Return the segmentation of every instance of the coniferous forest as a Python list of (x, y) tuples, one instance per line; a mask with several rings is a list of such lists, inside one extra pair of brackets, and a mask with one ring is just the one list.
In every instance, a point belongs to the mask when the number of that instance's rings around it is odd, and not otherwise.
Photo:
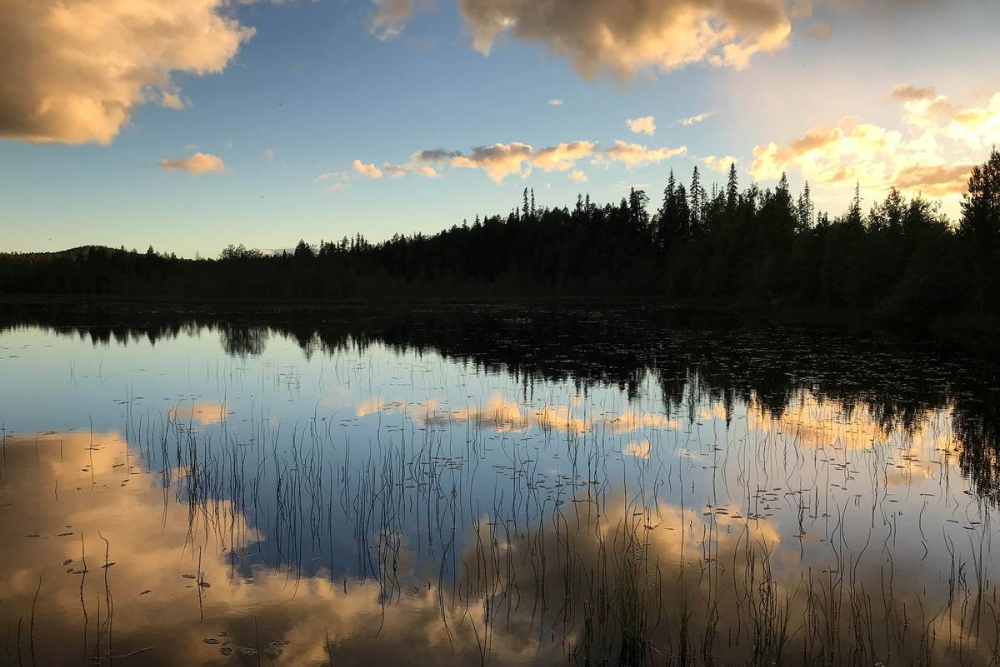
[(415, 234), (372, 244), (362, 236), (312, 245), (302, 240), (294, 251), (275, 255), (230, 244), (217, 259), (185, 259), (159, 253), (91, 246), (55, 253), (0, 253), (0, 294), (217, 301), (388, 301), (568, 298), (652, 298), (683, 305), (813, 308), (846, 311), (912, 322), (929, 322), (944, 317), (967, 316), (992, 323), (1000, 313), (1000, 152), (994, 149), (986, 163), (973, 169), (958, 220), (948, 220), (936, 201), (920, 196), (908, 198), (894, 190), (872, 206), (863, 205), (860, 190), (839, 216), (815, 210), (807, 183), (801, 193), (793, 193), (784, 177), (774, 189), (740, 185), (735, 167), (731, 168), (726, 186), (705, 191), (696, 167), (688, 184), (672, 175), (655, 202), (649, 193), (634, 189), (618, 203), (598, 204), (582, 194), (570, 208), (535, 208), (533, 194), (526, 189), (520, 205), (505, 215), (483, 216), (433, 235)]

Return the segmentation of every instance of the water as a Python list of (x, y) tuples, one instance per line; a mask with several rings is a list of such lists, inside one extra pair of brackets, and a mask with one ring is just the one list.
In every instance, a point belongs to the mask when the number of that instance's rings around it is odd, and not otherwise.
[(997, 382), (990, 361), (943, 346), (863, 334), (734, 325), (658, 309), (496, 309), (263, 313), (253, 316), (109, 312), (40, 313), (0, 319), (0, 527), (0, 663), (13, 665), (140, 664), (438, 665), (507, 664), (992, 664), (1000, 647), (992, 519), (997, 493)]

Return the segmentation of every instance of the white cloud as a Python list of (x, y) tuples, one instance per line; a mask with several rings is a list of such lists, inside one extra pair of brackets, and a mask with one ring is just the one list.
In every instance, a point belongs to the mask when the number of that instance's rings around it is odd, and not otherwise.
[(559, 98), (555, 98), (548, 101), (548, 105), (553, 106), (563, 106), (564, 104), (564, 100)]
[(678, 123), (684, 126), (690, 126), (704, 121), (715, 114), (716, 112), (712, 111), (699, 114), (679, 120)]
[(255, 31), (225, 15), (226, 0), (4, 0), (0, 16), (0, 137), (37, 143), (108, 143), (127, 125), (136, 106), (153, 101), (173, 109), (184, 105), (171, 78), (173, 71), (196, 76), (221, 72)]
[(621, 0), (614, 2), (603, 0), (459, 0), (459, 8), (472, 33), (473, 47), (487, 55), (501, 34), (508, 32), (519, 40), (543, 44), (551, 51), (567, 58), (580, 74), (590, 78), (606, 71), (623, 78), (631, 77), (639, 70), (655, 68), (665, 72), (697, 61), (740, 69), (745, 68), (756, 53), (777, 51), (786, 45), (792, 28), (785, 0)]
[(316, 183), (325, 182), (331, 180), (345, 181), (350, 179), (350, 174), (342, 171), (343, 172), (328, 172), (322, 173), (313, 179)]
[(644, 133), (650, 136), (654, 136), (656, 129), (656, 125), (653, 115), (639, 118), (626, 120), (626, 124), (633, 133)]
[(438, 178), (437, 170), (429, 165), (425, 165), (410, 163), (406, 164), (396, 165), (387, 162), (383, 164), (382, 170), (394, 178), (401, 178), (410, 173), (414, 173), (429, 178)]
[(415, 10), (412, 0), (373, 0), (375, 10), (369, 25), (370, 32), (378, 39), (382, 41), (387, 41), (397, 38), (402, 35), (406, 22), (412, 18)]
[(225, 171), (225, 165), (223, 160), (219, 156), (198, 152), (188, 157), (180, 158), (166, 158), (160, 161), (160, 166), (168, 170), (183, 170), (193, 174), (213, 173), (220, 173)]
[(382, 171), (377, 168), (374, 164), (368, 164), (362, 163), (359, 159), (355, 159), (352, 164), (353, 171), (364, 177), (372, 179), (381, 179), (383, 175)]
[(264, 150), (263, 154), (266, 160), (270, 161), (274, 160), (276, 154), (274, 150), (270, 148)]

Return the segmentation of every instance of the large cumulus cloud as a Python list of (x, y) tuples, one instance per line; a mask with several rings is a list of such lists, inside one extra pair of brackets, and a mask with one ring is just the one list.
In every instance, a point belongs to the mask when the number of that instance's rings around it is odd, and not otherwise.
[(459, 7), (472, 33), (474, 48), (488, 54), (501, 33), (508, 32), (518, 39), (544, 44), (550, 51), (568, 58), (577, 71), (588, 78), (607, 71), (621, 77), (631, 77), (637, 70), (653, 67), (668, 70), (691, 63), (705, 61), (717, 66), (746, 67), (754, 54), (761, 52), (772, 52), (784, 46), (793, 28), (785, 0), (621, 0), (615, 3), (604, 0), (459, 0)]
[(39, 143), (109, 143), (128, 122), (137, 104), (156, 102), (175, 108), (182, 104), (171, 75), (174, 71), (198, 75), (221, 72), (254, 31), (226, 15), (224, 0), (3, 0), (0, 10), (0, 137)]

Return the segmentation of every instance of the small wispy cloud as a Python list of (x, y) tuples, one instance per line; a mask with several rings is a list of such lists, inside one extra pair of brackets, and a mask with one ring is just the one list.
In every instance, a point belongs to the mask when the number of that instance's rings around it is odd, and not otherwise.
[(680, 119), (677, 123), (683, 126), (690, 126), (702, 122), (715, 115), (718, 112), (711, 111)]
[(269, 161), (273, 161), (276, 154), (274, 150), (270, 148), (268, 148), (263, 151), (264, 158)]
[(372, 35), (381, 41), (387, 41), (395, 39), (402, 35), (406, 23), (413, 17), (415, 10), (412, 0), (374, 0), (375, 11), (370, 21), (369, 29)]
[(162, 91), (161, 98), (161, 104), (163, 107), (175, 110), (182, 110), (186, 107), (185, 103), (179, 95), (173, 92), (166, 91)]
[(350, 174), (342, 171), (340, 172), (325, 172), (320, 174), (313, 179), (314, 182), (319, 183), (334, 180), (345, 181), (350, 179)]
[(565, 103), (563, 99), (559, 98), (553, 98), (548, 101), (548, 105), (551, 106), (563, 106)]
[(811, 37), (817, 40), (826, 40), (830, 38), (832, 34), (832, 30), (830, 25), (826, 23), (818, 23), (813, 25), (809, 31)]

